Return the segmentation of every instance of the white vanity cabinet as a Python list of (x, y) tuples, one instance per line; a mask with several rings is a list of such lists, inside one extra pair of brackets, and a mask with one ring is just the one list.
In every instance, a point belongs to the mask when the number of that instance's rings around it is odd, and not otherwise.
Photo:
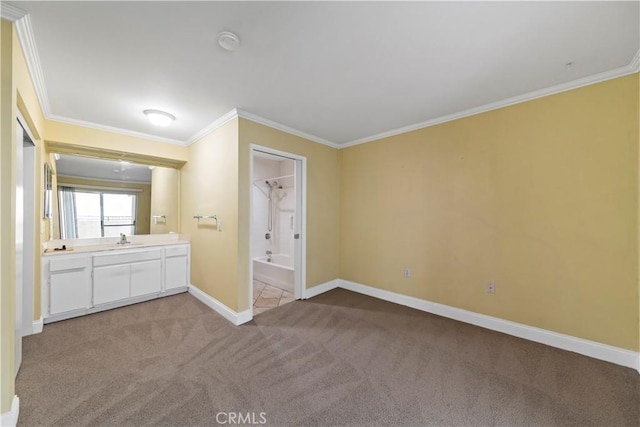
[(131, 264), (131, 297), (161, 292), (162, 276), (162, 261), (159, 259), (150, 261), (140, 262)]
[(129, 298), (130, 294), (130, 265), (118, 265), (99, 267), (94, 267), (93, 274), (93, 301), (94, 305), (98, 305)]
[(45, 324), (66, 319), (178, 293), (186, 291), (189, 283), (189, 267), (190, 245), (186, 243), (178, 244), (151, 245), (144, 247), (129, 246), (115, 249), (105, 249), (99, 248), (93, 251), (89, 248), (77, 248), (77, 252), (73, 252), (45, 254), (42, 259), (42, 311)]
[(48, 264), (48, 275), (46, 283), (48, 284), (48, 302), (47, 311), (53, 315), (91, 308), (91, 255), (82, 255), (80, 256), (62, 256), (51, 260)]
[(165, 289), (168, 290), (183, 287), (189, 285), (189, 245), (177, 245), (175, 246), (165, 248), (165, 268), (164, 277)]
[(162, 262), (163, 254), (162, 249), (155, 248), (130, 251), (117, 251), (117, 253), (98, 253), (93, 256), (93, 299), (94, 305), (98, 305), (149, 294), (158, 293), (162, 290)]

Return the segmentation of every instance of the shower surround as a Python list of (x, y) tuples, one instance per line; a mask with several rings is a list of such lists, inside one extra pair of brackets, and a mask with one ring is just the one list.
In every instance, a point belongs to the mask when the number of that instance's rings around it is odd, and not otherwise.
[(294, 240), (293, 236), (295, 216), (295, 161), (287, 159), (278, 160), (255, 156), (254, 161), (252, 193), (253, 201), (252, 234), (252, 253), (254, 273), (254, 278), (261, 281), (292, 292), (294, 287)]

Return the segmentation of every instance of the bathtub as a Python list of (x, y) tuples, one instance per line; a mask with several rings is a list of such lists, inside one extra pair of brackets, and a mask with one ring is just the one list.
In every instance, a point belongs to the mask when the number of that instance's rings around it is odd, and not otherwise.
[(271, 256), (271, 262), (267, 261), (268, 257), (259, 257), (253, 259), (253, 278), (260, 281), (277, 287), (290, 292), (294, 294), (294, 288), (295, 280), (294, 273), (293, 258), (286, 255), (280, 255), (276, 254)]

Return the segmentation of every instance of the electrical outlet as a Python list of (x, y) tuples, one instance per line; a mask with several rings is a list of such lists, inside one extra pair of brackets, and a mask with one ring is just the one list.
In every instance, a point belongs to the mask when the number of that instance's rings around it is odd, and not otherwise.
[(486, 292), (490, 294), (495, 294), (496, 292), (496, 286), (494, 282), (488, 282), (486, 286)]
[(411, 277), (411, 270), (409, 268), (405, 268), (404, 271), (404, 277), (407, 278)]

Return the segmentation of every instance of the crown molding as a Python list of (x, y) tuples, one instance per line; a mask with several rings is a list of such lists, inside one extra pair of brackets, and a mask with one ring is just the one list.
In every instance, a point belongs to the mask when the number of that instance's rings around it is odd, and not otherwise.
[(634, 56), (628, 65), (612, 70), (572, 81), (459, 112), (358, 139), (342, 144), (335, 143), (240, 109), (233, 109), (193, 135), (187, 141), (182, 141), (74, 119), (52, 114), (36, 46), (29, 15), (21, 9), (3, 2), (0, 6), (1, 18), (14, 22), (16, 30), (44, 117), (48, 120), (69, 124), (172, 144), (186, 146), (190, 145), (232, 120), (239, 117), (318, 143), (337, 149), (342, 149), (463, 118), (520, 103), (620, 77), (640, 71), (640, 49)]
[(187, 146), (192, 144), (224, 125), (228, 122), (236, 118), (243, 118), (259, 124), (315, 142), (335, 148), (339, 148), (338, 144), (326, 140), (279, 123), (240, 109), (233, 109), (210, 124), (195, 134), (185, 142)]
[(636, 53), (629, 65), (629, 66), (632, 71), (632, 72), (636, 72), (640, 71), (640, 48)]
[(337, 144), (309, 134), (245, 111), (234, 109), (227, 113), (196, 133), (186, 141), (181, 141), (148, 134), (65, 117), (53, 114), (51, 110), (31, 24), (28, 13), (16, 7), (2, 3), (1, 8), (2, 18), (10, 20), (15, 23), (16, 30), (42, 111), (45, 119), (53, 121), (131, 136), (144, 138), (160, 142), (186, 146), (190, 145), (237, 117), (241, 117), (266, 126), (316, 142), (335, 148), (339, 148)]
[(637, 72), (640, 66), (640, 49), (635, 55), (629, 65), (586, 77), (506, 99), (433, 119), (355, 140), (339, 145), (338, 148), (342, 149), (417, 130), (456, 120), (463, 118), (517, 104), (543, 97), (567, 91), (617, 78)]
[(341, 146), (335, 143), (310, 134), (298, 130), (282, 124), (245, 111), (237, 109), (238, 116), (245, 119), (288, 133), (296, 136), (337, 149)]
[(221, 127), (230, 121), (238, 117), (238, 113), (236, 109), (233, 109), (217, 119), (213, 122), (202, 129), (189, 138), (184, 144), (184, 145), (188, 146), (192, 144)]
[[(123, 184), (123, 183), (143, 185), (150, 185), (153, 183), (150, 181), (136, 181), (127, 179), (126, 181), (114, 179), (101, 178), (89, 177), (85, 176), (64, 174), (56, 173), (56, 177), (61, 178), (63, 182), (58, 184), (62, 186), (67, 186), (72, 185), (79, 186), (76, 184), (68, 184), (64, 183), (64, 178), (79, 179), (85, 180), (101, 181), (105, 182)], [(123, 190), (131, 190), (131, 187), (118, 187), (118, 189)], [(86, 187), (93, 187), (95, 188), (100, 186), (83, 185)], [(142, 190), (138, 191), (141, 192)]]
[(74, 125), (136, 137), (148, 139), (155, 141), (179, 145), (184, 145), (183, 141), (176, 140), (124, 129), (93, 123), (52, 114), (46, 88), (32, 27), (29, 15), (21, 9), (2, 3), (2, 17), (5, 18), (5, 13), (18, 17), (14, 24), (19, 41), (21, 45), (38, 100), (44, 116), (46, 120)]
[(29, 15), (28, 14), (14, 23), (15, 27), (23, 52), (29, 73), (31, 77), (37, 97), (39, 101), (43, 114), (46, 118), (51, 115), (50, 105), (40, 63)]
[(27, 12), (12, 5), (8, 4), (5, 2), (0, 2), (0, 17), (9, 21), (13, 22), (17, 21), (27, 15)]
[(151, 140), (158, 142), (166, 143), (183, 146), (186, 144), (183, 141), (161, 137), (154, 135), (110, 126), (74, 119), (56, 115), (50, 115), (45, 118), (51, 121), (89, 128), (114, 133)]

